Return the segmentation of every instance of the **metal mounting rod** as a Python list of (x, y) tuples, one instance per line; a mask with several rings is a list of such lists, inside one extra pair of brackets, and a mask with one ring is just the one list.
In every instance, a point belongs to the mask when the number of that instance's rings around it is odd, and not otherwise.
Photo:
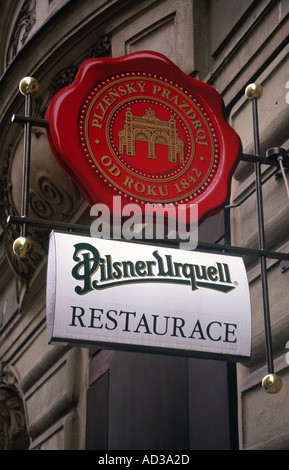
[(263, 157), (257, 154), (256, 155), (246, 154), (242, 154), (241, 160), (254, 163), (257, 162), (271, 166), (277, 166), (279, 170), (279, 165), (277, 161), (271, 160), (265, 157)]
[[(31, 125), (28, 121), (24, 125), (24, 155), (23, 164), (22, 187), (21, 214), (22, 217), (28, 217), (28, 208), (29, 200), (28, 196), (29, 190), (30, 168), (31, 141)], [(29, 93), (25, 97), (25, 116), (30, 116), (31, 108), (31, 97)], [(26, 237), (27, 231), (27, 225), (23, 224), (21, 228), (20, 234), (22, 237)]]
[[(36, 227), (47, 231), (56, 230), (68, 232), (79, 233), (90, 235), (90, 226), (57, 221), (39, 220), (40, 219), (25, 218), (18, 216), (13, 216), (9, 215), (7, 219), (7, 225), (13, 224), (20, 225), (25, 224), (28, 226)], [(196, 250), (209, 250), (217, 252), (228, 252), (232, 254), (256, 257), (262, 255), (268, 258), (283, 261), (289, 261), (289, 253), (274, 251), (240, 247), (238, 246), (226, 245), (215, 243), (199, 242)]]
[(43, 119), (33, 118), (29, 116), (24, 115), (26, 116), (15, 114), (14, 114), (11, 119), (11, 122), (14, 123), (18, 123), (23, 124), (28, 123), (32, 125), (32, 126), (36, 126), (40, 127), (47, 128), (49, 127), (49, 123), (48, 121)]
[[(24, 77), (19, 84), (19, 90), (21, 94), (25, 96), (25, 111), (24, 116), (22, 121), (24, 125), (24, 149), (23, 164), (22, 187), (21, 212), (21, 216), (25, 218), (28, 216), (29, 196), (30, 165), (31, 145), (31, 125), (32, 125), (30, 121), (31, 117), (31, 96), (38, 92), (38, 84), (37, 80), (32, 77)], [(27, 233), (27, 228), (26, 224), (22, 224), (20, 228), (20, 236), (25, 238)]]
[[(264, 325), (265, 333), (265, 342), (266, 354), (268, 373), (273, 375), (274, 371), (272, 345), (272, 341), (270, 317), (270, 311), (268, 290), (267, 267), (266, 257), (262, 253), (259, 257), (261, 276), (262, 294), (263, 302)], [(261, 164), (258, 160), (254, 162), (256, 187), (257, 208), (258, 230), (258, 246), (260, 250), (265, 250), (265, 232), (264, 223), (263, 202), (261, 178)], [(253, 97), (252, 100), (253, 135), (254, 139), (254, 151), (255, 155), (260, 155), (259, 131), (258, 118), (257, 101), (258, 97)]]

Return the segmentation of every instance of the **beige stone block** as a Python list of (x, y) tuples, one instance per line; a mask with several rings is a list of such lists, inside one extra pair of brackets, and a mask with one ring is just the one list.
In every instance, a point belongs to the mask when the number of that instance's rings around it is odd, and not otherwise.
[[(116, 57), (142, 50), (152, 50), (163, 54), (169, 58), (181, 68), (185, 73), (190, 74), (194, 70), (193, 27), (193, 13), (191, 0), (176, 0), (173, 2), (169, 0), (162, 2), (136, 2), (132, 7), (123, 10), (110, 26), (113, 30), (112, 43), (112, 56)], [(140, 10), (150, 3), (153, 3), (152, 7)]]
[(209, 83), (213, 84), (223, 96), (226, 105), (229, 105), (241, 91), (260, 70), (264, 70), (264, 63), (267, 71), (272, 60), (272, 55), (279, 47), (281, 43), (285, 44), (288, 36), (288, 13), (289, 5), (287, 0), (276, 2), (270, 2), (270, 6), (267, 1), (254, 2), (250, 11), (250, 15), (244, 15), (237, 34), (231, 35), (224, 45), (224, 54), (220, 54), (219, 58), (213, 69), (208, 76)]
[(41, 444), (41, 450), (65, 450), (64, 443), (64, 433), (62, 428), (60, 428), (48, 438)]
[(256, 450), (288, 450), (289, 443), (288, 416), (287, 410), (289, 406), (289, 396), (288, 392), (289, 380), (288, 368), (279, 374), (282, 379), (283, 385), (280, 392), (272, 395), (265, 392), (262, 388), (260, 384), (243, 393), (242, 398), (242, 448)]
[[(288, 238), (289, 228), (289, 203), (283, 178), (276, 181), (274, 176), (262, 186), (266, 248), (270, 249), (277, 247), (281, 244)], [(232, 243), (239, 246), (244, 246), (253, 248), (258, 246), (258, 228), (257, 217), (256, 192), (240, 206), (237, 208), (231, 209)], [(233, 201), (237, 201), (243, 197), (247, 192), (245, 182), (241, 189), (240, 185)], [(252, 183), (248, 189), (254, 186), (254, 178), (247, 181)], [(238, 199), (236, 196), (238, 193)]]
[[(288, 138), (289, 105), (286, 101), (286, 94), (288, 91), (286, 84), (289, 79), (288, 64), (289, 46), (286, 46), (275, 59), (255, 81), (259, 83), (263, 89), (263, 95), (257, 102), (258, 115), (260, 139), (260, 151), (261, 155), (265, 156), (267, 148), (281, 146)], [(245, 95), (232, 110), (230, 121), (233, 127), (239, 135), (242, 141), (244, 153), (253, 153), (253, 130), (252, 107), (251, 101), (246, 99)], [(242, 177), (237, 169), (235, 176), (238, 180)], [(251, 166), (246, 164), (248, 170)]]
[(31, 443), (30, 450), (38, 449), (36, 450), (76, 450), (80, 448), (79, 438), (78, 440), (79, 433), (77, 427), (76, 413), (73, 411), (59, 420), (59, 421), (52, 426), (40, 436)]
[(57, 362), (54, 365), (41, 379), (34, 387), (28, 391), (24, 397), (26, 406), (28, 431), (30, 436), (34, 436), (39, 434), (51, 426), (62, 415), (66, 413), (74, 407), (77, 403), (79, 398), (81, 383), (81, 355), (79, 349), (73, 349)]
[[(289, 299), (288, 290), (289, 270), (282, 274), (279, 262), (275, 262), (268, 270), (269, 301), (270, 318), (272, 341), (273, 350), (274, 354), (284, 354), (286, 350), (286, 344), (289, 339), (289, 320), (288, 311)], [(258, 364), (265, 364), (265, 334), (263, 302), (261, 281), (259, 276), (260, 270), (256, 269), (257, 275), (256, 279), (250, 283), (250, 294), (252, 310), (252, 352), (250, 361), (246, 362), (246, 367), (253, 368)]]
[(40, 329), (27, 348), (24, 349), (15, 363), (15, 367), (18, 373), (19, 379), (19, 386), (24, 393), (37, 381), (41, 378), (41, 377), (65, 352), (64, 348), (48, 345), (47, 340), (46, 324)]

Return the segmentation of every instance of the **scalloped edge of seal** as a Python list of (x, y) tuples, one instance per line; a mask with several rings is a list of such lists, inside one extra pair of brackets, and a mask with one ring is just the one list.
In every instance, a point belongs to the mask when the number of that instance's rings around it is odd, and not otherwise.
[[(55, 158), (80, 189), (90, 206), (99, 203), (107, 204), (109, 208), (113, 211), (113, 196), (117, 195), (121, 196), (120, 214), (113, 214), (120, 217), (124, 205), (130, 202), (138, 202), (142, 209), (147, 201), (131, 194), (127, 194), (96, 175), (93, 159), (89, 155), (85, 158), (83, 134), (86, 130), (80, 129), (80, 113), (88, 104), (93, 97), (93, 89), (101, 90), (114, 80), (145, 76), (162, 80), (164, 84), (171, 84), (179, 90), (196, 101), (211, 124), (218, 164), (210, 183), (203, 187), (192, 197), (187, 197), (183, 200), (179, 198), (174, 203), (185, 205), (187, 209), (193, 204), (198, 204), (199, 223), (207, 217), (218, 213), (228, 203), (230, 196), (231, 179), (240, 159), (242, 151), (241, 139), (227, 121), (224, 114), (224, 104), (221, 96), (212, 86), (193, 78), (181, 71), (175, 64), (162, 54), (150, 51), (142, 51), (115, 58), (100, 58), (86, 60), (81, 66), (72, 84), (58, 91), (52, 99), (45, 114), (49, 124), (47, 133), (50, 146)], [(155, 203), (166, 204), (165, 200), (159, 200)]]

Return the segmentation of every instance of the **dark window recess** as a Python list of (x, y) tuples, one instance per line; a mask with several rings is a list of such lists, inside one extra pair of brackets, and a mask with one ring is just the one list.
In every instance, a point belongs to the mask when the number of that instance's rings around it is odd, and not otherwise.
[(87, 391), (87, 406), (86, 429), (86, 450), (106, 450), (108, 447), (108, 411), (109, 389), (109, 371), (108, 371), (92, 384)]
[[(98, 450), (234, 450), (238, 448), (236, 375), (236, 365), (222, 361), (206, 360), (138, 353), (116, 352), (110, 355), (103, 351), (91, 350), (91, 377), (96, 377), (104, 371), (108, 371), (91, 383), (87, 397), (87, 426), (86, 449)], [(208, 218), (200, 227), (199, 240), (204, 242), (225, 244), (229, 243), (229, 211), (224, 211), (216, 216)]]

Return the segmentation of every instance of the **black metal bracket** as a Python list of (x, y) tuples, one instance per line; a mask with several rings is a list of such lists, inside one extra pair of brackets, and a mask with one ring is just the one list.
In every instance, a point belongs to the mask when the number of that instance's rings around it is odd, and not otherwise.
[(24, 124), (29, 124), (33, 126), (41, 127), (49, 129), (49, 123), (47, 120), (41, 119), (33, 118), (29, 116), (25, 116), (16, 114), (14, 114), (11, 119), (12, 124), (13, 123)]
[[(234, 255), (245, 256), (251, 256), (259, 258), (261, 276), (265, 336), (266, 358), (268, 370), (268, 374), (274, 373), (270, 316), (266, 262), (267, 258), (275, 259), (282, 261), (282, 271), (289, 269), (289, 253), (265, 250), (265, 237), (263, 207), (262, 192), (262, 185), (275, 175), (277, 180), (281, 172), (281, 167), (279, 163), (279, 157), (282, 158), (282, 164), (286, 172), (289, 171), (289, 158), (284, 149), (274, 148), (267, 151), (266, 158), (260, 155), (259, 135), (257, 105), (257, 100), (262, 95), (259, 93), (252, 95), (246, 94), (247, 98), (251, 99), (252, 105), (253, 130), (254, 146), (254, 155), (246, 154), (242, 155), (241, 160), (253, 163), (255, 168), (255, 187), (245, 196), (238, 203), (226, 206), (226, 209), (232, 209), (238, 207), (256, 192), (257, 206), (258, 232), (258, 248), (254, 249), (239, 247), (230, 245), (212, 244), (199, 242), (196, 249), (217, 252), (228, 252)], [(68, 232), (90, 234), (90, 227), (76, 224), (72, 224), (54, 221), (48, 221), (28, 218), (28, 202), (31, 136), (31, 126), (36, 126), (48, 129), (50, 124), (47, 120), (31, 118), (30, 114), (31, 108), (30, 100), (31, 96), (28, 92), (25, 96), (25, 116), (14, 114), (12, 117), (12, 122), (24, 125), (24, 151), (23, 168), (22, 193), (21, 216), (14, 216), (10, 215), (7, 219), (7, 224), (15, 224), (20, 226), (20, 232), (21, 236), (25, 237), (27, 226), (32, 226), (51, 231), (56, 230)], [(261, 165), (271, 166), (274, 170), (262, 180), (261, 175)]]
[[(249, 256), (254, 257), (265, 256), (266, 258), (289, 262), (289, 253), (287, 253), (262, 249), (253, 249), (230, 245), (226, 245), (214, 243), (199, 242), (195, 251), (201, 251), (208, 250), (214, 252), (228, 252), (234, 255), (243, 256)], [(54, 230), (87, 235), (90, 235), (90, 227), (85, 225), (76, 224), (72, 224), (64, 222), (42, 220), (18, 216), (13, 216), (9, 215), (7, 219), (7, 224), (21, 225), (25, 224), (28, 226), (40, 228), (49, 231)]]

